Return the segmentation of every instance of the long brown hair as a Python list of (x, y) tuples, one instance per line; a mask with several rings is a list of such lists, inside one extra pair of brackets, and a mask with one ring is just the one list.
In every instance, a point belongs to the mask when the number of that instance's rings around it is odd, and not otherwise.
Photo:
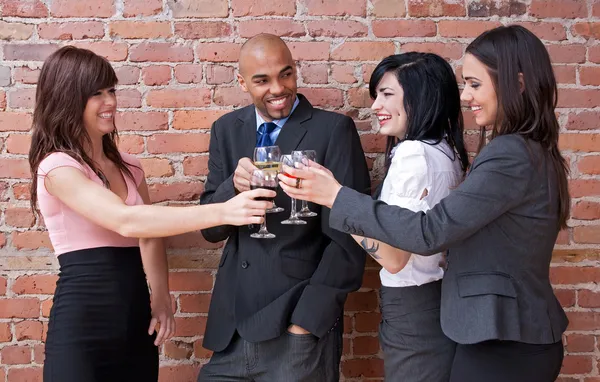
[[(31, 191), (31, 210), (36, 213), (38, 172), (39, 163), (48, 155), (54, 152), (63, 152), (69, 155), (82, 165), (87, 165), (102, 179), (107, 187), (106, 177), (95, 163), (85, 152), (84, 147), (91, 146), (91, 140), (83, 123), (83, 115), (88, 99), (99, 90), (112, 87), (119, 81), (114, 70), (108, 61), (89, 50), (66, 45), (55, 52), (46, 59), (41, 70), (37, 86), (32, 128), (32, 139), (29, 154), (29, 162), (32, 176)], [(133, 180), (133, 175), (122, 158), (117, 148), (116, 142), (118, 135), (116, 127), (112, 132), (103, 136), (102, 141), (104, 154), (122, 171)]]
[[(549, 155), (558, 180), (559, 204), (559, 223), (561, 228), (565, 228), (570, 214), (570, 199), (567, 176), (569, 171), (568, 164), (558, 149), (559, 125), (555, 113), (557, 102), (557, 86), (549, 55), (542, 42), (531, 32), (522, 26), (513, 25), (499, 27), (485, 32), (476, 38), (466, 49), (466, 53), (471, 54), (486, 66), (495, 88), (498, 100), (498, 114), (492, 130), (491, 139), (503, 134), (518, 134), (529, 140), (539, 142)], [(482, 126), (480, 133), (480, 147), (485, 143), (485, 130)], [(518, 79), (521, 74), (525, 86), (523, 90)]]

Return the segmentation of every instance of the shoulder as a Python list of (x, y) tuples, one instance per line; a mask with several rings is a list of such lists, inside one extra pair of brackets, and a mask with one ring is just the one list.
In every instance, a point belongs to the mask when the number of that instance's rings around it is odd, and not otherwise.
[(40, 163), (38, 167), (38, 175), (44, 175), (56, 168), (63, 167), (72, 167), (78, 169), (87, 174), (85, 167), (74, 158), (68, 154), (63, 152), (53, 152), (46, 156)]
[(526, 141), (522, 136), (515, 134), (508, 134), (499, 136), (493, 139), (482, 149), (473, 162), (473, 169), (484, 164), (491, 167), (493, 163), (498, 167), (502, 167), (507, 169), (513, 169), (510, 171), (521, 171), (526, 167), (533, 167), (534, 157), (537, 153), (539, 147), (533, 142)]
[(390, 170), (417, 173), (426, 173), (427, 171), (426, 144), (420, 141), (414, 140), (408, 140), (400, 143), (394, 148), (393, 153)]
[(251, 117), (253, 112), (256, 112), (253, 104), (241, 108), (233, 111), (232, 111), (221, 116), (213, 122), (213, 129), (219, 129), (234, 128), (234, 124), (236, 120), (240, 119), (244, 120), (247, 118)]

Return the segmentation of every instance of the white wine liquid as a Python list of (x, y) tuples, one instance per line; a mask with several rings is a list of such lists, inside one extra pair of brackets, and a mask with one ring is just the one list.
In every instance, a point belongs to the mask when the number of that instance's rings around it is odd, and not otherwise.
[(280, 168), (280, 162), (268, 161), (270, 162), (254, 162), (254, 164), (258, 169), (270, 172), (279, 172)]

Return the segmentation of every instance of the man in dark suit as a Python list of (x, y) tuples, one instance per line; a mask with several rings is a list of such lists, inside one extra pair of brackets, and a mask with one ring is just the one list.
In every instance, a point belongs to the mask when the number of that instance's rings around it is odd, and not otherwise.
[[(289, 216), (290, 199), (282, 192), (278, 192), (275, 205), (287, 208), (284, 212), (267, 215), (268, 230), (278, 236), (274, 239), (251, 239), (249, 227), (221, 226), (201, 231), (208, 241), (215, 242), (227, 239), (216, 278), (203, 345), (215, 353), (199, 373), (198, 381), (338, 381), (342, 342), (343, 307), (348, 293), (360, 288), (365, 260), (363, 251), (350, 236), (329, 228), (329, 209), (310, 204), (310, 208), (318, 213), (318, 217), (306, 218), (307, 225), (281, 225), (281, 221)], [(297, 90), (296, 67), (289, 49), (281, 39), (273, 35), (261, 34), (247, 41), (241, 49), (238, 79), (243, 90), (252, 96), (253, 105), (229, 113), (218, 119), (212, 126), (210, 143), (209, 172), (201, 200), (202, 204), (222, 202), (249, 188), (252, 171), (256, 169), (251, 160), (256, 145), (277, 144), (284, 155), (296, 150), (316, 150), (318, 162), (328, 167), (342, 184), (365, 193), (370, 189), (369, 173), (354, 122), (347, 116), (314, 108)]]

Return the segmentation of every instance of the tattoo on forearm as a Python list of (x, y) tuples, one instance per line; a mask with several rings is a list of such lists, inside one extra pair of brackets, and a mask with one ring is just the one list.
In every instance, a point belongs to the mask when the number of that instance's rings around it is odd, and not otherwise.
[(363, 238), (363, 239), (360, 244), (368, 254), (372, 257), (377, 260), (381, 259), (381, 258), (377, 253), (380, 244), (374, 241), (370, 246), (367, 239), (368, 238)]

